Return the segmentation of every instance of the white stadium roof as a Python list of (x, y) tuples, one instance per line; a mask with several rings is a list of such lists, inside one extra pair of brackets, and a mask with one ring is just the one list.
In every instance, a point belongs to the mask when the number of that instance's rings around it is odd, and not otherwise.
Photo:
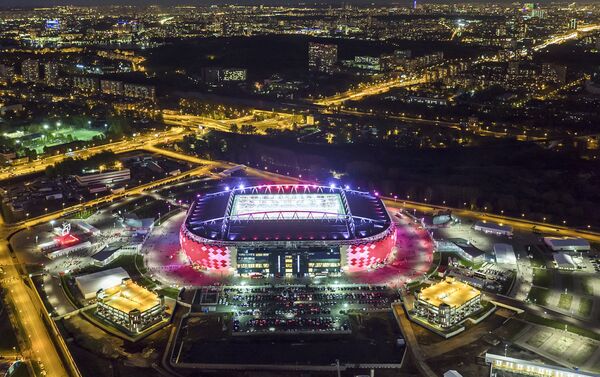
[(97, 292), (101, 289), (105, 289), (116, 286), (121, 283), (123, 279), (130, 278), (129, 274), (121, 267), (110, 269), (76, 277), (75, 280), (78, 287), (85, 299), (89, 299), (95, 297)]

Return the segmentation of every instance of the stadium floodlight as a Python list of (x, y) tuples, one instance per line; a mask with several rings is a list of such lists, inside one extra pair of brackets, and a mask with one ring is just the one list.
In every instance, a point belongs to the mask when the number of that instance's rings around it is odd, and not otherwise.
[(225, 191), (230, 191), (230, 187), (229, 186), (225, 186)]
[(337, 187), (336, 186), (335, 183), (330, 183), (329, 187), (333, 189)]
[(345, 190), (350, 190), (350, 186), (349, 185), (345, 185)]
[(244, 190), (245, 186), (242, 184), (241, 183), (238, 187), (238, 189), (243, 190)]

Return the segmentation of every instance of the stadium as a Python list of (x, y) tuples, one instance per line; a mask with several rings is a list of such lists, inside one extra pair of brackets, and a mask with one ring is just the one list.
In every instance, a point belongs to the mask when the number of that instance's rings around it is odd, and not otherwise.
[(348, 271), (371, 269), (386, 264), (396, 242), (396, 231), (383, 203), (377, 195), (339, 187), (297, 184), (299, 185), (266, 185), (228, 189), (221, 192), (198, 196), (192, 204), (180, 229), (180, 241), (182, 250), (195, 269), (206, 271), (231, 271), (243, 276), (296, 277), (337, 274)]

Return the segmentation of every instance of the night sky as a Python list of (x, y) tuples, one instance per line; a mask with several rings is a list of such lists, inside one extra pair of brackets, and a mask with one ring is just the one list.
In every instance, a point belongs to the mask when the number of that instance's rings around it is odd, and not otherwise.
[[(340, 4), (344, 3), (359, 4), (396, 4), (402, 6), (412, 4), (412, 0), (229, 0), (225, 1), (221, 0), (0, 0), (0, 7), (26, 7), (66, 5), (152, 5), (191, 5), (214, 4), (260, 4), (279, 5), (296, 4), (300, 3), (309, 5), (312, 4)], [(471, 0), (466, 2), (508, 3), (511, 0), (496, 0), (492, 1), (486, 0)], [(423, 0), (424, 3), (452, 3), (452, 0)], [(543, 3), (546, 1), (538, 1), (538, 3)]]

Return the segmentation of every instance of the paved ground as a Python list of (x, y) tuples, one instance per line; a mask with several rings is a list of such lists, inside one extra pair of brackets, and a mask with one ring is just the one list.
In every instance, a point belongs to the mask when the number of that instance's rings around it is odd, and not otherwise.
[(566, 367), (570, 368), (575, 366), (583, 370), (594, 372), (600, 372), (600, 342), (595, 340), (564, 331), (536, 325), (528, 325), (526, 328), (514, 336), (513, 340), (515, 344), (531, 351)]

